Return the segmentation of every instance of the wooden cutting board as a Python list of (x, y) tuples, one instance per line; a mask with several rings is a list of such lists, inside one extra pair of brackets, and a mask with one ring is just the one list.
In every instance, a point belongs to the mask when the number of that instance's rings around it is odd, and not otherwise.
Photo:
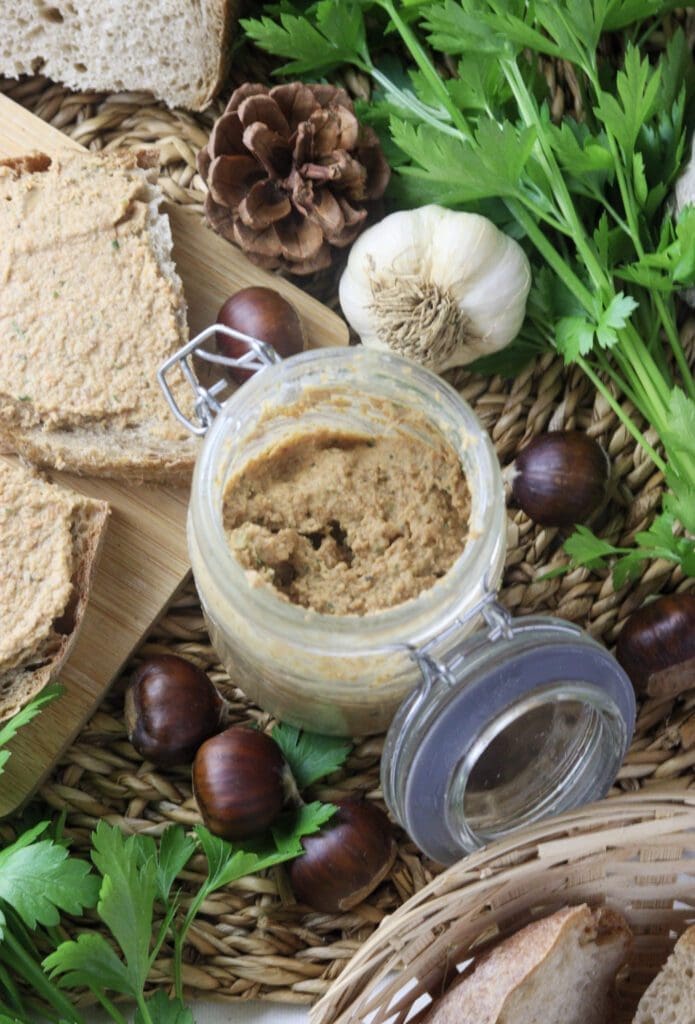
[[(159, 487), (129, 487), (102, 480), (78, 478), (65, 474), (55, 474), (55, 478), (89, 495), (105, 499), (111, 504), (111, 517), (88, 608), (77, 644), (59, 679), (66, 692), (17, 735), (10, 745), (12, 754), (0, 781), (0, 817), (12, 812), (32, 794), (84, 724), (123, 665), (186, 578), (189, 570), (185, 536), (186, 492)], [(253, 266), (239, 251), (206, 228), (198, 214), (168, 204), (175, 246), (174, 254), (187, 298), (191, 336), (213, 321), (225, 297), (247, 285), (268, 284), (284, 294), (300, 312), (312, 347), (345, 345), (348, 339), (347, 326), (332, 312), (294, 286)], [(20, 155), (38, 149), (50, 153), (63, 148), (80, 149), (78, 144), (0, 94), (0, 158)]]

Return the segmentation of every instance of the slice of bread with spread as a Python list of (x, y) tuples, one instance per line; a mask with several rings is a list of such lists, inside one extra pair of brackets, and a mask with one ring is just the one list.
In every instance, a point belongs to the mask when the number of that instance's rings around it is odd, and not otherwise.
[(695, 1018), (695, 925), (684, 932), (675, 945), (674, 950), (664, 966), (646, 990), (639, 1003), (633, 1024), (690, 1024)]
[[(156, 184), (156, 153), (121, 151), (104, 155), (70, 152), (50, 157), (40, 154), (0, 163), (0, 398), (0, 447), (10, 448), (39, 464), (86, 474), (119, 477), (130, 481), (183, 479), (191, 475), (197, 443), (173, 417), (157, 383), (156, 372), (162, 361), (188, 340), (183, 289), (172, 259), (172, 238), (168, 218), (158, 210), (162, 195)], [(191, 408), (182, 378), (177, 399)]]
[(231, 31), (238, 0), (168, 0), (164, 3), (143, 3), (139, 0), (5, 0), (0, 5), (0, 73), (12, 77), (39, 72), (76, 90), (129, 91), (148, 90), (170, 105), (202, 110), (211, 100), (223, 82), (231, 55)]
[(77, 636), (86, 607), (91, 580), (109, 515), (108, 503), (86, 497), (49, 482), (18, 462), (0, 457), (0, 547), (3, 563), (0, 579), (0, 722), (13, 715), (54, 678), (62, 667)]
[(423, 1020), (423, 1024), (605, 1024), (609, 1020), (617, 971), (626, 962), (631, 944), (631, 931), (620, 914), (604, 908), (593, 911), (585, 905), (563, 909), (518, 931), (481, 958), (473, 970), (450, 988)]

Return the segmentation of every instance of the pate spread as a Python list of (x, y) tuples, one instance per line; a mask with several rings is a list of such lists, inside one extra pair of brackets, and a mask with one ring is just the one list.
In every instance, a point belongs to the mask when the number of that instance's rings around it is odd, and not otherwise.
[(3, 553), (3, 565), (0, 574), (0, 672), (11, 668), (33, 650), (50, 634), (55, 619), (63, 614), (71, 597), (74, 553), (73, 549), (72, 524), (74, 513), (74, 496), (48, 483), (21, 467), (0, 459), (0, 548)]
[(407, 416), (399, 415), (399, 427), (376, 436), (324, 429), (291, 435), (248, 462), (226, 485), (223, 514), (224, 524), (232, 552), (254, 581), (270, 586), (293, 603), (327, 614), (364, 614), (389, 608), (416, 597), (443, 576), (462, 552), (468, 533), (470, 497), (459, 457), (443, 436), (425, 436), (407, 428)]
[(135, 155), (108, 160), (86, 154), (65, 154), (40, 171), (16, 173), (13, 167), (0, 167), (0, 352), (0, 391), (22, 404), (23, 420), (53, 431), (107, 420), (123, 428), (148, 421), (152, 434), (164, 438), (180, 436), (181, 429), (168, 414), (156, 378), (157, 368), (178, 343), (183, 300), (179, 283), (162, 272), (169, 226), (157, 221), (154, 192)]

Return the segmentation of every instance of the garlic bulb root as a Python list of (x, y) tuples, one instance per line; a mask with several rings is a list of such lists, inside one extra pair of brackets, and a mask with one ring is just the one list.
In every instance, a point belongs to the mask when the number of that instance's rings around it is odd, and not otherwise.
[(496, 351), (512, 341), (522, 325), (531, 278), (530, 266), (521, 246), (480, 215), (451, 211), (433, 204), (418, 209), (394, 213), (364, 232), (353, 246), (340, 283), (340, 302), (346, 317), (366, 346), (391, 350), (439, 372)]

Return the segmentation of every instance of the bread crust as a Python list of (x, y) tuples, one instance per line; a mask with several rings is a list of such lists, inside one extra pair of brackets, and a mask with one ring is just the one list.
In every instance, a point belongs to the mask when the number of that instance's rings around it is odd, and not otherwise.
[[(604, 908), (594, 911), (583, 905), (564, 908), (523, 928), (480, 957), (473, 970), (465, 974), (451, 986), (441, 999), (436, 1002), (421, 1024), (495, 1024), (509, 1019), (506, 1010), (509, 998), (522, 991), (546, 959), (574, 932), (584, 932), (586, 942), (623, 944), (627, 950), (630, 938), (630, 931), (621, 915)], [(586, 1020), (595, 1019), (587, 1013)]]
[(215, 11), (213, 17), (219, 42), (217, 62), (214, 70), (204, 84), (204, 88), (201, 93), (192, 103), (191, 110), (204, 110), (216, 96), (224, 84), (231, 66), (231, 50), (232, 30), (239, 14), (239, 0), (213, 0)]
[[(107, 502), (87, 497), (46, 481), (47, 487), (55, 487), (57, 493), (71, 498), (73, 502), (73, 556), (72, 595), (61, 616), (52, 622), (47, 638), (36, 651), (32, 651), (20, 665), (0, 674), (0, 722), (14, 715), (58, 676), (73, 648), (79, 633), (86, 610), (93, 577), (103, 543), (110, 510)], [(25, 469), (28, 478), (43, 479), (36, 471)], [(3, 467), (0, 461), (0, 474)]]

